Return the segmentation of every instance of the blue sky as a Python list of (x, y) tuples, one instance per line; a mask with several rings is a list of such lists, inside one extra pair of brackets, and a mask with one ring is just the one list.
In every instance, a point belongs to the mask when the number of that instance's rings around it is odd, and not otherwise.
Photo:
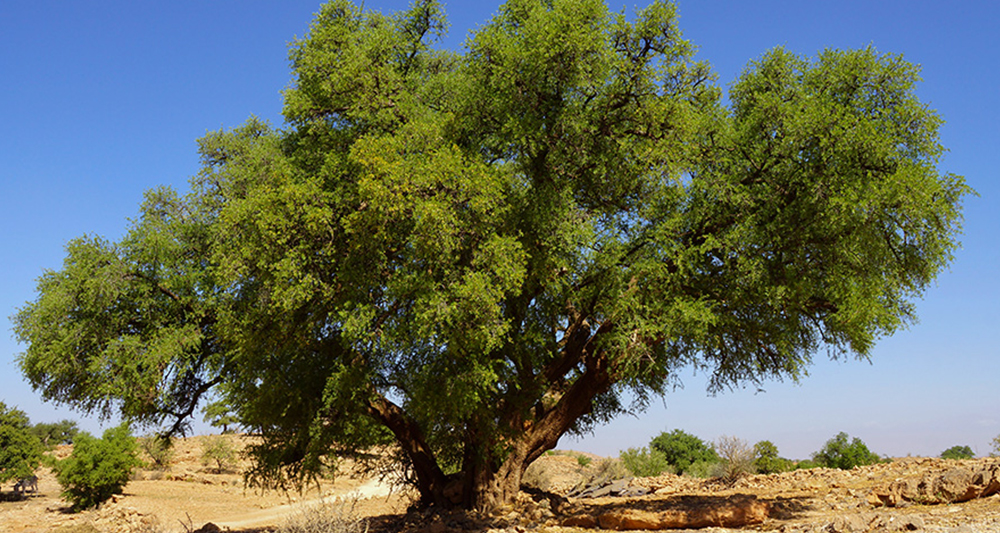
[[(891, 455), (935, 455), (955, 444), (968, 445), (984, 456), (992, 438), (1000, 434), (1000, 303), (1000, 201), (1000, 102), (1000, 6), (991, 0), (940, 2), (901, 0), (835, 2), (680, 0), (681, 27), (727, 86), (748, 62), (776, 45), (809, 56), (825, 48), (856, 48), (872, 45), (882, 52), (898, 53), (923, 67), (918, 96), (945, 118), (941, 140), (950, 150), (939, 165), (943, 171), (964, 175), (980, 196), (965, 202), (966, 230), (954, 262), (918, 304), (920, 323), (879, 343), (870, 362), (828, 362), (821, 357), (801, 384), (768, 383), (764, 392), (748, 389), (708, 397), (703, 376), (684, 374), (685, 386), (637, 417), (623, 417), (581, 439), (564, 439), (560, 446), (607, 455), (646, 443), (662, 431), (680, 427), (707, 440), (731, 434), (751, 442), (769, 438), (786, 457), (804, 458), (841, 430), (863, 439), (874, 452)], [(74, 418), (86, 429), (99, 432), (101, 426), (78, 413), (42, 403), (20, 376), (14, 360), (23, 348), (14, 341), (7, 318), (34, 296), (35, 280), (45, 269), (59, 269), (67, 241), (84, 233), (118, 239), (137, 210), (144, 190), (164, 184), (186, 191), (188, 178), (198, 171), (195, 140), (211, 130), (235, 127), (254, 114), (280, 126), (281, 89), (288, 84), (287, 42), (304, 35), (319, 2), (296, 0), (181, 0), (172, 2), (7, 0), (0, 3), (0, 295), (0, 313), (7, 334), (0, 336), (0, 401), (26, 411), (35, 422)], [(459, 50), (468, 32), (488, 20), (500, 2), (447, 2), (451, 31), (441, 46)], [(407, 1), (366, 0), (366, 7), (389, 12), (406, 6)], [(612, 9), (632, 8), (633, 3), (613, 0)]]

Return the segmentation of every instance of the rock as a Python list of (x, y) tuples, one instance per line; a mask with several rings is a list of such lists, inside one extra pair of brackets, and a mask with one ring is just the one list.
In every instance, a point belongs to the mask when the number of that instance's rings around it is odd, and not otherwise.
[(658, 511), (650, 511), (630, 508), (616, 509), (604, 513), (596, 518), (600, 528), (616, 530), (698, 529), (708, 527), (738, 528), (764, 522), (769, 513), (769, 505), (752, 497), (734, 498), (724, 504), (688, 509), (670, 509)]
[(214, 523), (208, 522), (200, 528), (194, 531), (193, 533), (217, 533), (223, 530)]
[(949, 470), (936, 480), (934, 495), (940, 494), (940, 498), (949, 503), (964, 502), (977, 497), (981, 489), (972, 483), (976, 476), (969, 470), (964, 468), (955, 468)]
[(862, 533), (868, 531), (868, 521), (864, 519), (861, 515), (851, 514), (834, 517), (833, 523), (828, 524), (826, 531), (830, 533)]

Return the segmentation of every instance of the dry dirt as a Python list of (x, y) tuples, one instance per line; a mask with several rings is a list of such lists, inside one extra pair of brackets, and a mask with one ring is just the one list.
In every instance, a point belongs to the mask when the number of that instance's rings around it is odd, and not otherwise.
[(367, 518), (367, 528), (373, 533), (416, 531), (423, 533), (487, 532), (492, 533), (585, 533), (600, 528), (627, 529), (674, 526), (709, 533), (751, 531), (857, 533), (876, 531), (917, 531), (949, 533), (1000, 533), (1000, 493), (959, 503), (934, 503), (923, 497), (895, 502), (895, 506), (876, 505), (892, 486), (905, 486), (908, 480), (939, 479), (948, 472), (990, 470), (1000, 473), (1000, 459), (957, 461), (921, 458), (907, 458), (847, 471), (819, 469), (745, 477), (733, 484), (669, 475), (631, 480), (630, 486), (650, 489), (646, 496), (584, 499), (561, 498), (596, 462), (581, 467), (575, 455), (553, 455), (540, 458), (554, 494), (523, 493), (517, 504), (493, 518), (460, 513), (405, 513), (411, 501), (407, 493), (392, 493), (376, 480), (344, 477), (326, 480), (304, 493), (256, 492), (244, 488), (237, 473), (216, 474), (200, 463), (201, 447), (198, 438), (179, 440), (173, 463), (166, 472), (140, 471), (121, 496), (93, 511), (71, 514), (53, 474), (43, 467), (39, 476), (39, 492), (22, 499), (12, 498), (10, 483), (0, 492), (0, 532), (123, 533), (192, 532), (210, 523), (224, 530), (260, 533), (273, 530), (306, 505), (321, 501), (341, 502), (352, 516)]

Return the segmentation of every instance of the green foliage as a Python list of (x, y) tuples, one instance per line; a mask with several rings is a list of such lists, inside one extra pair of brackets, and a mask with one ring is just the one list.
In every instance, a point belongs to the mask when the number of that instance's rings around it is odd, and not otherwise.
[(220, 428), (223, 433), (229, 433), (235, 429), (239, 424), (239, 418), (234, 414), (234, 410), (227, 405), (222, 401), (216, 401), (208, 404), (203, 408), (204, 416), (203, 421), (208, 423), (213, 427)]
[(214, 464), (216, 472), (221, 473), (231, 470), (236, 466), (237, 453), (232, 443), (231, 439), (224, 435), (218, 435), (216, 436), (205, 436), (201, 438), (202, 454), (201, 461), (203, 465)]
[(43, 448), (41, 441), (32, 433), (28, 417), (24, 412), (16, 408), (8, 408), (5, 403), (0, 402), (0, 485), (9, 481), (31, 476), (40, 463), (42, 458)]
[(686, 473), (694, 463), (702, 463), (708, 465), (719, 462), (719, 457), (709, 444), (697, 437), (678, 429), (668, 432), (664, 432), (652, 439), (649, 446), (650, 450), (659, 453), (676, 474)]
[(146, 467), (154, 470), (168, 470), (175, 453), (173, 438), (161, 435), (150, 435), (137, 439), (139, 449), (143, 452), (147, 459), (146, 463)]
[(98, 506), (115, 494), (120, 494), (127, 483), (133, 469), (141, 465), (141, 461), (136, 457), (136, 441), (125, 424), (105, 431), (100, 440), (84, 432), (79, 433), (75, 441), (72, 454), (66, 459), (56, 462), (54, 468), (59, 482), (64, 490), (62, 495), (72, 503), (72, 508), (77, 511)]
[(714, 443), (714, 448), (720, 459), (720, 476), (727, 482), (731, 483), (736, 481), (740, 478), (754, 472), (755, 449), (745, 441), (733, 436), (722, 436)]
[(975, 457), (975, 452), (968, 446), (955, 445), (939, 454), (941, 458), (950, 459), (970, 459)]
[(31, 431), (42, 443), (47, 448), (62, 444), (72, 444), (75, 435), (80, 432), (76, 422), (71, 420), (63, 420), (55, 423), (38, 423), (31, 427)]
[(1000, 434), (991, 441), (992, 449), (991, 453), (991, 457), (996, 457), (1000, 456)]
[(620, 453), (619, 458), (623, 465), (636, 477), (647, 477), (656, 476), (666, 471), (673, 471), (673, 467), (668, 463), (665, 457), (661, 452), (654, 448), (643, 447), (638, 449), (634, 448), (630, 448)]
[(848, 442), (849, 437), (847, 433), (842, 432), (826, 442), (822, 449), (814, 454), (812, 458), (817, 464), (829, 468), (850, 469), (855, 467), (878, 463), (882, 459), (876, 454), (871, 452), (860, 439), (855, 438)]
[(582, 455), (578, 455), (577, 457), (577, 461), (579, 466), (584, 467), (588, 466), (592, 461), (593, 460), (589, 457)]
[(462, 55), (433, 49), (447, 25), (440, 3), (418, 0), (405, 12), (385, 16), (341, 0), (323, 5), (305, 37), (294, 42), (281, 131), (253, 118), (233, 130), (212, 132), (198, 142), (203, 167), (184, 196), (166, 188), (149, 191), (136, 219), (120, 242), (86, 236), (69, 242), (63, 267), (38, 279), (38, 297), (13, 316), (15, 336), (27, 347), (18, 365), (43, 398), (141, 423), (173, 422), (168, 431), (181, 430), (202, 398), (220, 397), (247, 430), (260, 434), (249, 479), (265, 487), (303, 480), (328, 468), (332, 453), (356, 455), (395, 439), (426, 503), (441, 499), (449, 467), (466, 468), (468, 507), (516, 493), (489, 480), (501, 468), (519, 472), (567, 433), (579, 433), (671, 390), (681, 369), (693, 366), (710, 373), (710, 390), (802, 375), (816, 353), (867, 358), (876, 340), (914, 321), (914, 302), (949, 263), (961, 228), (961, 201), (970, 191), (961, 177), (940, 172), (939, 117), (915, 96), (918, 67), (874, 50), (826, 51), (811, 59), (777, 48), (746, 67), (724, 103), (709, 66), (694, 59), (694, 46), (682, 37), (675, 5), (657, 0), (631, 17), (610, 12), (602, 0), (511, 0), (471, 36)]
[(753, 466), (757, 473), (766, 474), (778, 473), (788, 471), (793, 468), (793, 464), (790, 460), (779, 457), (777, 447), (770, 441), (765, 440), (759, 442), (754, 445), (754, 455)]
[(798, 470), (807, 469), (820, 468), (825, 466), (813, 460), (802, 460), (800, 461), (796, 461), (793, 465), (792, 470)]

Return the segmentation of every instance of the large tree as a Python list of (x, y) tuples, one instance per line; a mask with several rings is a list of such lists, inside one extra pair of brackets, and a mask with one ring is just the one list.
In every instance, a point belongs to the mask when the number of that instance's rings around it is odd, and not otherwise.
[(16, 314), (16, 334), (28, 346), (19, 364), (47, 399), (180, 429), (205, 394), (220, 395), (246, 427), (262, 435), (250, 479), (268, 485), (309, 476), (335, 457), (392, 442), (425, 503), (490, 508), (513, 498), (525, 468), (567, 433), (579, 432), (668, 392), (681, 368), (698, 367), (710, 375), (713, 390), (771, 379), (798, 378), (815, 354), (868, 357), (877, 338), (893, 333), (915, 318), (913, 301), (950, 261), (961, 223), (960, 202), (969, 191), (961, 177), (939, 173), (938, 116), (913, 96), (918, 69), (898, 57), (873, 50), (825, 51), (810, 59), (776, 48), (747, 66), (723, 104), (708, 65), (696, 61), (677, 27), (674, 5), (659, 1), (629, 17), (609, 12), (601, 0), (511, 0), (470, 38), (463, 54), (432, 49), (446, 22), (435, 0), (417, 0), (409, 11), (387, 16), (334, 0), (319, 11), (306, 37), (291, 46), (293, 81), (285, 93), (283, 130), (255, 120), (200, 140), (204, 168), (185, 197), (167, 190), (152, 191), (131, 231), (118, 244), (87, 237), (70, 244), (64, 269), (43, 275), (36, 298)]

